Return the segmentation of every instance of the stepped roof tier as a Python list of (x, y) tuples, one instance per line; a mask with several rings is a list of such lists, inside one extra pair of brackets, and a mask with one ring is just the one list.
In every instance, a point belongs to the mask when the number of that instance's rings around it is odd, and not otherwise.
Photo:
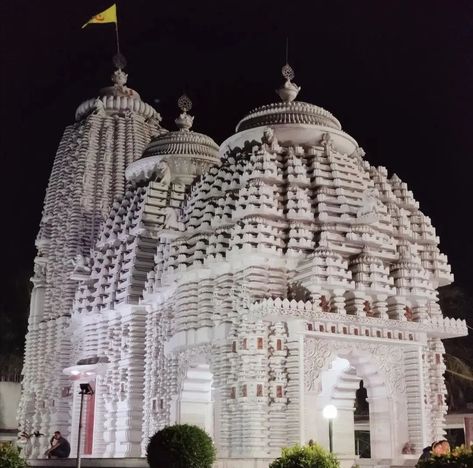
[(182, 224), (179, 219), (179, 207), (185, 196), (186, 186), (213, 166), (219, 163), (218, 146), (209, 136), (190, 130), (194, 119), (187, 113), (191, 108), (191, 102), (185, 95), (178, 99), (182, 114), (176, 119), (177, 131), (171, 131), (153, 138), (144, 151), (142, 158), (130, 164), (126, 170), (127, 185), (124, 195), (116, 200), (104, 225), (94, 251), (90, 276), (80, 288), (76, 298), (75, 311), (113, 309), (117, 303), (138, 303), (144, 289), (146, 276), (153, 268), (153, 256), (157, 245), (156, 232), (177, 228)]

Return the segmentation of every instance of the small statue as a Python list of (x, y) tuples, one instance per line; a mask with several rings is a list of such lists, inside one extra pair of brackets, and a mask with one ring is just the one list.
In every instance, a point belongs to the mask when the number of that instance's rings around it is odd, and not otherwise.
[(94, 104), (95, 108), (95, 112), (93, 112), (97, 115), (105, 115), (105, 107), (103, 101), (99, 97), (95, 99)]
[(158, 165), (157, 168), (157, 174), (156, 179), (160, 178), (159, 179), (159, 181), (162, 185), (166, 186), (169, 186), (171, 182), (171, 172), (170, 168), (168, 164), (165, 160), (161, 160)]
[(357, 219), (367, 223), (376, 222), (377, 218), (378, 218), (376, 190), (374, 189), (368, 189), (363, 193), (361, 201), (361, 207), (357, 210), (356, 215)]
[(263, 146), (266, 146), (266, 148), (272, 151), (276, 151), (280, 148), (277, 137), (275, 135), (274, 129), (270, 127), (267, 127), (264, 131), (262, 139)]
[(402, 449), (402, 454), (415, 454), (415, 446), (408, 441), (404, 444), (404, 445)]
[(71, 279), (81, 280), (87, 277), (91, 273), (91, 269), (88, 265), (90, 258), (86, 257), (79, 253), (74, 259), (68, 260), (73, 266), (73, 271), (71, 274)]
[(164, 229), (174, 229), (180, 231), (184, 231), (184, 224), (178, 220), (178, 216), (179, 212), (178, 209), (169, 206), (164, 209), (165, 215)]
[(321, 144), (324, 148), (324, 152), (325, 156), (329, 156), (331, 151), (333, 150), (333, 141), (331, 136), (330, 133), (324, 133), (321, 140)]
[(42, 263), (36, 262), (34, 264), (34, 274), (36, 279), (40, 280), (44, 280), (46, 277), (46, 265)]
[(268, 145), (269, 146), (272, 144), (275, 138), (274, 135), (274, 129), (270, 127), (266, 127), (263, 133), (262, 141), (263, 143)]

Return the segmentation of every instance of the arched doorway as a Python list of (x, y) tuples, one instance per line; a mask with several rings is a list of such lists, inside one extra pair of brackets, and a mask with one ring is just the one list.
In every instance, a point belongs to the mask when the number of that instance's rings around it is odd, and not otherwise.
[(178, 398), (177, 413), (177, 422), (180, 424), (192, 424), (200, 427), (213, 437), (214, 431), (214, 404), (212, 390), (213, 375), (210, 370), (210, 366), (206, 363), (190, 364), (182, 382), (180, 394)]
[[(406, 419), (402, 420), (400, 407), (394, 405), (387, 389), (386, 374), (389, 370), (387, 364), (381, 365), (376, 356), (364, 351), (360, 346), (323, 348), (320, 343), (314, 356), (323, 356), (323, 361), (318, 361), (320, 372), (307, 373), (306, 377), (316, 377), (312, 385), (307, 381), (304, 407), (305, 415), (305, 427), (304, 440), (313, 439), (328, 447), (328, 422), (322, 418), (322, 410), (328, 403), (337, 406), (338, 414), (333, 423), (333, 451), (343, 458), (356, 457), (355, 430), (369, 431), (369, 450), (364, 449), (364, 455), (376, 459), (392, 459), (398, 444), (397, 438), (403, 424), (407, 427)], [(355, 423), (355, 405), (359, 391), (366, 391), (367, 414), (362, 427)], [(325, 355), (319, 351), (325, 349)]]

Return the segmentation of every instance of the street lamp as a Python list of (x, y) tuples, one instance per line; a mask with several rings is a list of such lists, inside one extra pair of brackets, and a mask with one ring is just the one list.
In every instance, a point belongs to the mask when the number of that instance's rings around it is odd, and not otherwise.
[(326, 405), (323, 409), (323, 417), (329, 421), (329, 447), (331, 454), (333, 451), (333, 421), (337, 416), (337, 409), (334, 405), (330, 404)]
[(93, 395), (94, 391), (89, 383), (80, 383), (80, 390), (79, 394), (81, 395), (80, 408), (79, 419), (78, 434), (77, 447), (76, 468), (80, 468), (81, 464), (80, 451), (81, 439), (82, 421), (83, 405), (84, 395)]

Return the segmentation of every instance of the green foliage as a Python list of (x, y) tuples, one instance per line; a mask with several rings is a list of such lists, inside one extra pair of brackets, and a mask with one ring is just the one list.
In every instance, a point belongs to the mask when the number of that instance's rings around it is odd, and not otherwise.
[(25, 459), (21, 458), (19, 451), (17, 447), (10, 443), (4, 443), (0, 445), (0, 468), (25, 468), (29, 467), (29, 466)]
[(339, 468), (340, 464), (336, 457), (318, 444), (313, 444), (302, 446), (297, 445), (292, 447), (282, 449), (282, 455), (271, 464), (269, 468)]
[(211, 468), (216, 458), (216, 451), (212, 440), (206, 432), (197, 426), (184, 424), (166, 427), (152, 436), (147, 448), (147, 460), (150, 468)]
[(434, 456), (427, 460), (422, 460), (417, 463), (416, 468), (469, 468), (473, 467), (473, 446), (469, 447), (461, 446), (452, 450), (448, 455), (438, 456)]

